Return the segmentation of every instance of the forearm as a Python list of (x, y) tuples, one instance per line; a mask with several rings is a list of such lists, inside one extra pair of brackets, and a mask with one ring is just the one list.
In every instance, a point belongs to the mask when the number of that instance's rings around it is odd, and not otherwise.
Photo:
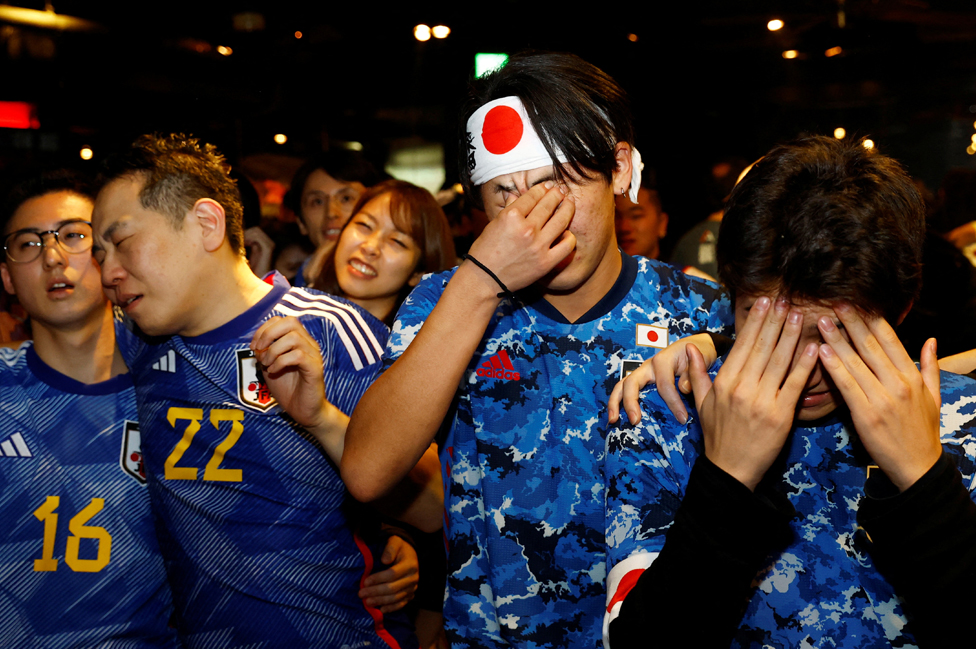
[(450, 407), (462, 376), (481, 340), (498, 303), (497, 286), (480, 270), (466, 262), (457, 270), (438, 302), (407, 349), (364, 395), (351, 418), (342, 465), (343, 478), (353, 495), (360, 500), (369, 501), (381, 496), (400, 481), (417, 463), (430, 444)]
[(858, 521), (872, 540), (871, 557), (905, 603), (905, 609), (912, 622), (921, 647), (952, 646), (976, 601), (973, 585), (976, 578), (976, 507), (962, 483), (961, 475), (947, 455), (943, 455), (931, 470), (905, 491), (888, 498), (871, 497), (885, 494), (871, 492), (878, 482), (869, 483), (868, 494), (859, 507)]
[(329, 402), (323, 399), (322, 414), (317, 425), (307, 427), (306, 430), (316, 438), (328, 457), (338, 466), (344, 453), (344, 442), (350, 418)]
[[(773, 504), (770, 500), (754, 493), (702, 456), (693, 468), (685, 496), (668, 533), (664, 548), (624, 600), (618, 616), (610, 625), (611, 646), (617, 648), (644, 646), (651, 640), (658, 646), (728, 647), (748, 600), (753, 580), (771, 549), (789, 544), (791, 533), (788, 523), (793, 508), (784, 499)], [(708, 624), (701, 624), (703, 614), (708, 618)]]
[(415, 466), (391, 493), (375, 502), (375, 507), (383, 513), (395, 519), (409, 524), (427, 533), (434, 532), (442, 528), (444, 516), (444, 494), (436, 445), (431, 445)]
[(957, 374), (967, 374), (976, 371), (976, 349), (968, 351), (942, 358), (938, 361), (940, 369)]

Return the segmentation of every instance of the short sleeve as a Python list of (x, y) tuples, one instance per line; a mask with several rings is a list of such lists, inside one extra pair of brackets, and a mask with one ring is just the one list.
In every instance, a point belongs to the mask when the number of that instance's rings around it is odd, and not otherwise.
[(398, 359), (414, 339), (429, 315), (433, 310), (456, 269), (453, 270), (425, 276), (409, 295), (399, 309), (384, 353), (382, 367), (384, 371)]
[(360, 399), (376, 378), (380, 367), (382, 350), (387, 340), (388, 330), (381, 322), (369, 314), (357, 309), (340, 312), (341, 317), (317, 318), (303, 323), (320, 345), (323, 356), (325, 390), (328, 400), (345, 414), (351, 414)]

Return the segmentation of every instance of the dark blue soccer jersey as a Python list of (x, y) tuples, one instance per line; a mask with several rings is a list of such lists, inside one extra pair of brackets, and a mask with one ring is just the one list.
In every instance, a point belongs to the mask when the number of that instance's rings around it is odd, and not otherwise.
[(291, 421), (268, 393), (248, 346), (256, 330), (268, 317), (296, 315), (320, 346), (324, 360), (326, 396), (341, 410), (349, 414), (375, 376), (387, 330), (378, 320), (342, 299), (303, 289), (291, 289), (277, 274), (272, 291), (254, 307), (225, 325), (195, 338), (173, 336), (160, 341), (141, 338), (124, 326), (117, 327), (122, 351), (133, 372), (143, 430), (145, 458), (153, 504), (161, 519), (161, 542), (173, 587), (181, 637), (191, 647), (329, 647), (402, 646), (409, 634), (404, 618), (366, 609), (357, 594), (362, 579), (369, 573), (374, 558), (356, 531), (363, 510), (349, 497), (336, 468), (309, 434)]
[[(732, 647), (916, 647), (910, 621), (894, 588), (876, 568), (869, 552), (869, 541), (857, 522), (857, 510), (863, 500), (866, 480), (873, 463), (844, 419), (835, 415), (810, 425), (798, 421), (783, 451), (784, 468), (774, 487), (785, 494), (798, 514), (790, 521), (794, 542), (768, 558), (756, 576), (753, 594), (732, 643)], [(642, 397), (643, 418), (638, 425), (613, 427), (607, 438), (607, 531), (609, 578), (608, 621), (615, 618), (629, 589), (663, 549), (666, 534), (684, 497), (693, 465), (703, 452), (702, 432), (693, 405), (689, 405), (690, 421), (683, 426), (675, 420), (655, 389), (649, 388)], [(976, 382), (966, 377), (942, 372), (941, 438), (944, 452), (954, 461), (971, 496), (976, 496)]]
[[(529, 306), (502, 300), (460, 383), (457, 412), (443, 450), (448, 548), (448, 594), (444, 608), (445, 622), (453, 647), (564, 647), (594, 649), (602, 646), (601, 626), (605, 601), (606, 554), (604, 538), (604, 447), (607, 397), (620, 377), (678, 337), (706, 329), (729, 334), (732, 317), (728, 301), (715, 284), (692, 278), (661, 262), (625, 256), (621, 275), (606, 297), (576, 323), (569, 323), (544, 300)], [(453, 272), (426, 277), (401, 307), (387, 348), (386, 366), (404, 353), (438, 300)]]
[(169, 627), (173, 606), (154, 529), (142, 463), (134, 393), (129, 375), (121, 375), (99, 384), (85, 385), (57, 372), (40, 359), (29, 342), (17, 349), (0, 349), (0, 521), (0, 647), (41, 647), (56, 649), (99, 647), (138, 648), (179, 646), (174, 629)]

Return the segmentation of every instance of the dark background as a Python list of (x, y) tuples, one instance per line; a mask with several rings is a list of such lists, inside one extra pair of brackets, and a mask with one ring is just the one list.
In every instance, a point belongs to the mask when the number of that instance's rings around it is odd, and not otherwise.
[[(508, 52), (529, 48), (575, 52), (612, 75), (630, 92), (637, 124), (637, 144), (647, 162), (656, 167), (674, 230), (682, 230), (708, 214), (702, 190), (712, 162), (726, 155), (755, 159), (776, 142), (805, 133), (829, 134), (842, 125), (850, 136), (867, 135), (934, 191), (950, 166), (976, 167), (976, 157), (965, 153), (976, 123), (976, 3), (972, 0), (692, 0), (667, 3), (590, 3), (574, 11), (566, 3), (450, 2), (388, 4), (323, 2), (304, 10), (286, 2), (188, 2), (126, 4), (54, 0), (56, 12), (94, 22), (81, 32), (30, 26), (0, 18), (0, 101), (28, 101), (38, 105), (39, 130), (0, 129), (0, 175), (51, 163), (81, 165), (77, 152), (86, 144), (95, 151), (92, 167), (110, 150), (147, 131), (187, 131), (218, 145), (232, 161), (281, 155), (300, 158), (345, 141), (358, 141), (381, 165), (391, 145), (410, 140), (444, 143), (448, 180), (455, 181), (456, 115), (477, 51)], [(453, 30), (446, 40), (415, 41), (414, 24), (447, 25)], [(787, 26), (774, 34), (765, 25), (776, 16)], [(20, 0), (16, 5), (43, 10), (45, 3)], [(273, 143), (275, 132), (289, 135), (285, 146)], [(784, 60), (785, 49), (798, 49), (798, 59)], [(838, 45), (844, 52), (829, 58), (823, 52)], [(218, 45), (233, 48), (230, 57), (217, 53)]]

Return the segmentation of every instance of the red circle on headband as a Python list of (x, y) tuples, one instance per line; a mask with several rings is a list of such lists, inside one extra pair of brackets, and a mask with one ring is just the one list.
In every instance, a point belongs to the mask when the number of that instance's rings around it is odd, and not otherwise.
[(523, 133), (523, 126), (521, 118), (517, 111), (508, 106), (500, 105), (493, 108), (485, 115), (482, 131), (482, 140), (486, 149), (491, 153), (497, 155), (505, 154), (515, 148), (520, 141)]

